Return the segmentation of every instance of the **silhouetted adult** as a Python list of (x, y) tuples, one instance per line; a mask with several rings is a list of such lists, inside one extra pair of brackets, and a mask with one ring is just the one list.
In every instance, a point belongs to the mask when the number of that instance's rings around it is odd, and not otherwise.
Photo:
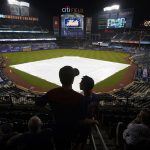
[(48, 102), (50, 106), (51, 107), (54, 114), (56, 124), (54, 129), (56, 149), (59, 150), (70, 150), (71, 148), (71, 143), (79, 129), (79, 126), (80, 122), (85, 116), (83, 109), (82, 110), (83, 95), (77, 92), (72, 89), (72, 86), (74, 79), (75, 76), (79, 75), (79, 70), (70, 66), (63, 66), (59, 71), (59, 76), (62, 87), (59, 87), (51, 90), (41, 97), (36, 101), (36, 105), (41, 106), (45, 106)]
[(42, 125), (42, 122), (40, 118), (36, 116), (32, 116), (28, 122), (28, 127), (29, 131), (22, 134), (17, 135), (9, 139), (8, 144), (7, 142), (8, 148), (8, 149), (13, 150), (35, 150), (53, 150), (54, 146), (53, 148), (54, 143), (53, 138), (53, 134), (51, 129), (41, 129)]

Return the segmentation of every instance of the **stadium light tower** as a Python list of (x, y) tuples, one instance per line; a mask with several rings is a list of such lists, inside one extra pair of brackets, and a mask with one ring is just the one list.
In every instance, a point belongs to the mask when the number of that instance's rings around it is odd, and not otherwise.
[(113, 5), (111, 6), (106, 7), (102, 10), (106, 11), (119, 10), (120, 6), (121, 5)]

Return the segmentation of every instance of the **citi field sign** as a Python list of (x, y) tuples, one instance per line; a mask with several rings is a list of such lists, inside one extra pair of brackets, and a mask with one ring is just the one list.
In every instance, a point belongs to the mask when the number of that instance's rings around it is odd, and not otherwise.
[(84, 12), (83, 9), (84, 8), (73, 8), (69, 6), (65, 6), (65, 7), (61, 9), (62, 13), (80, 13), (80, 14)]

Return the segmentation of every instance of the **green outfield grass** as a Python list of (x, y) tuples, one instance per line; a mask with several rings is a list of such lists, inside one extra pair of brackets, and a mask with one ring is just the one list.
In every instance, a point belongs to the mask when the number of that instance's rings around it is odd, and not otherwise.
[[(5, 53), (2, 55), (8, 59), (10, 64), (8, 65), (13, 65), (30, 62), (47, 59), (59, 57), (64, 56), (78, 56), (83, 57), (96, 59), (114, 62), (124, 63), (127, 64), (127, 58), (130, 56), (126, 53), (117, 52), (111, 51), (102, 51), (86, 50), (68, 49), (59, 49), (55, 50), (45, 50), (30, 52), (23, 52), (9, 53)], [(24, 80), (29, 83), (33, 85), (33, 86), (42, 87), (47, 90), (51, 88), (52, 88), (57, 86), (53, 84), (46, 81), (33, 76), (20, 71), (15, 69), (12, 69), (12, 71), (16, 73), (18, 75)], [(96, 83), (95, 89), (100, 89), (98, 88), (112, 86), (116, 84), (121, 81), (123, 76), (126, 72), (128, 68), (127, 68), (123, 70), (105, 80), (97, 84)]]

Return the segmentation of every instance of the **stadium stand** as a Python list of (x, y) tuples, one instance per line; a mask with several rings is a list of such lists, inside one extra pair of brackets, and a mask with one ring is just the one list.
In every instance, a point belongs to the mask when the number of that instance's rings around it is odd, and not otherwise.
[[(116, 137), (116, 130), (118, 122), (122, 122), (126, 125), (135, 118), (138, 112), (143, 108), (150, 108), (150, 67), (150, 39), (149, 32), (134, 31), (126, 32), (122, 31), (110, 32), (102, 32), (98, 34), (93, 34), (84, 38), (80, 39), (76, 38), (67, 38), (56, 37), (46, 29), (41, 28), (37, 21), (33, 21), (17, 20), (10, 21), (6, 19), (0, 19), (0, 52), (7, 52), (24, 51), (29, 50), (29, 51), (49, 49), (64, 48), (90, 49), (97, 50), (106, 50), (126, 52), (130, 54), (132, 60), (137, 66), (137, 71), (135, 72), (134, 81), (125, 87), (118, 89), (112, 91), (108, 93), (100, 93), (100, 101), (98, 109), (98, 116), (100, 124), (97, 126), (92, 128), (91, 134), (87, 142), (87, 149), (105, 149), (116, 150), (118, 145), (116, 141), (118, 137)], [(6, 123), (12, 123), (14, 126), (14, 131), (20, 132), (24, 132), (28, 130), (27, 125), (29, 118), (36, 115), (42, 118), (43, 124), (43, 128), (49, 127), (53, 126), (54, 121), (53, 115), (50, 109), (46, 108), (42, 109), (35, 107), (34, 103), (37, 97), (41, 96), (41, 93), (35, 93), (34, 91), (22, 88), (11, 81), (4, 72), (3, 70), (5, 66), (5, 61), (2, 55), (0, 57), (0, 126)], [(142, 75), (146, 66), (148, 73), (146, 81)], [(141, 72), (142, 72), (139, 76), (139, 67), (142, 67)], [(96, 43), (95, 45), (92, 43)]]
[[(115, 144), (116, 135), (115, 130), (119, 121), (123, 121), (126, 125), (134, 118), (141, 108), (150, 107), (150, 103), (149, 90), (150, 88), (148, 83), (141, 80), (137, 81), (137, 77), (135, 77), (135, 81), (127, 86), (123, 88), (107, 93), (101, 93), (101, 100), (99, 106), (99, 111), (98, 113), (100, 125), (98, 127), (102, 136), (100, 136), (99, 131), (95, 130), (95, 126), (92, 130), (92, 133), (89, 139), (90, 142), (87, 142), (87, 148), (95, 146), (99, 149), (106, 146), (110, 149), (116, 149), (117, 144)], [(35, 99), (41, 95), (36, 94), (31, 91), (24, 89), (22, 89), (14, 84), (12, 80), (11, 82), (8, 77), (4, 74), (3, 69), (4, 60), (1, 55), (0, 62), (1, 66), (0, 73), (0, 105), (1, 109), (0, 114), (0, 118), (1, 124), (8, 123), (14, 123), (14, 129), (19, 132), (27, 131), (27, 122), (30, 117), (34, 115), (37, 115), (44, 119), (44, 127), (52, 126), (53, 122), (53, 117), (51, 111), (46, 109), (39, 113), (39, 108), (35, 108), (34, 105)], [(78, 48), (84, 45), (85, 40), (76, 40), (78, 44), (72, 44), (75, 40), (61, 39), (56, 42), (52, 42), (51, 45), (53, 45), (52, 49), (58, 46), (63, 47), (72, 47), (77, 46)], [(12, 47), (23, 46), (31, 45), (31, 47), (36, 47), (35, 49), (39, 50), (41, 45), (46, 44), (44, 45), (49, 45), (49, 43), (44, 41), (45, 42), (35, 42), (31, 42), (23, 43), (25, 42), (13, 43), (5, 43), (0, 46), (6, 48)], [(144, 65), (150, 61), (147, 61), (150, 55), (146, 55), (148, 51), (140, 51), (135, 54), (132, 58), (134, 62), (141, 65), (142, 64)], [(123, 37), (128, 39), (128, 35)], [(66, 40), (69, 41), (71, 42), (66, 42)], [(105, 141), (104, 142), (98, 142), (100, 141)], [(147, 57), (147, 59), (144, 58)]]

